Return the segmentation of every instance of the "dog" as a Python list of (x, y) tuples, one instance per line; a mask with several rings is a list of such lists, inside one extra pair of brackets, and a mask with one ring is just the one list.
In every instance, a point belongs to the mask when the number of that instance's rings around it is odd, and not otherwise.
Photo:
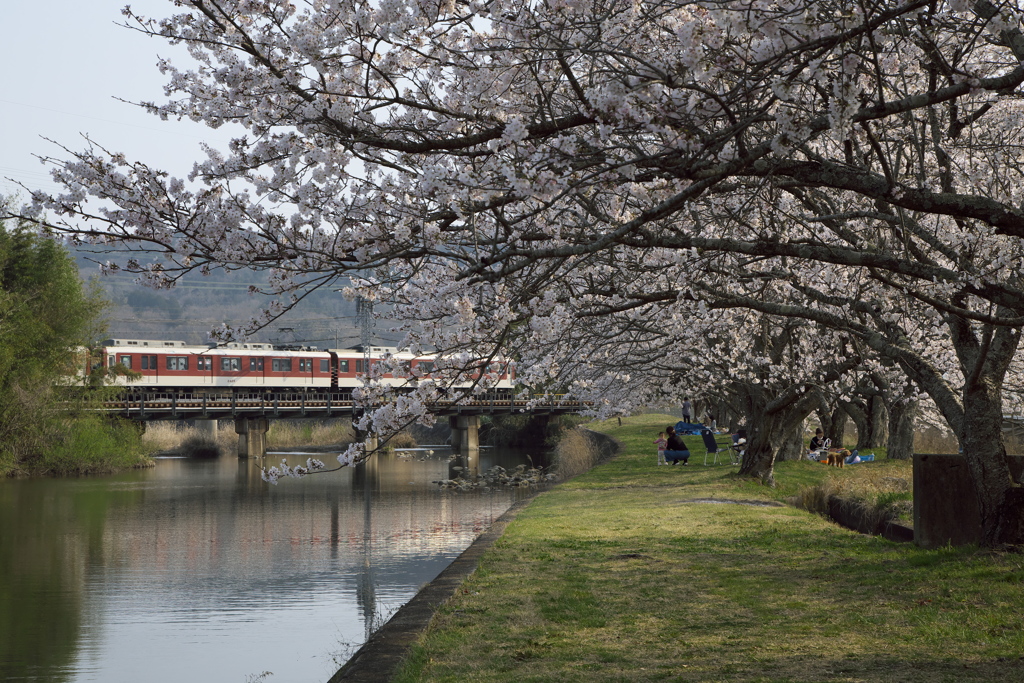
[(846, 449), (840, 449), (836, 450), (829, 450), (828, 452), (826, 465), (843, 468), (844, 466), (845, 459), (851, 455), (850, 451)]

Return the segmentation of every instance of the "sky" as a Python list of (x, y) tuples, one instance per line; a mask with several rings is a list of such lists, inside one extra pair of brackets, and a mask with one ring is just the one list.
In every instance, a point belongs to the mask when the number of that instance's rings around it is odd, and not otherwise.
[[(118, 25), (126, 20), (120, 13), (127, 0), (38, 0), (34, 2), (8, 2), (4, 8), (4, 28), (0, 46), (0, 126), (0, 193), (22, 192), (15, 183), (20, 182), (31, 189), (56, 190), (47, 170), (34, 155), (67, 158), (69, 154), (44, 138), (48, 138), (72, 150), (85, 149), (84, 133), (106, 148), (178, 175), (186, 175), (201, 154), (200, 145), (204, 140), (224, 149), (232, 132), (224, 129), (215, 131), (191, 122), (165, 122), (120, 99), (131, 101), (163, 101), (164, 76), (155, 67), (159, 55), (180, 62), (189, 59), (183, 49)], [(169, 16), (175, 9), (171, 0), (136, 0), (129, 3), (138, 13), (155, 17)]]

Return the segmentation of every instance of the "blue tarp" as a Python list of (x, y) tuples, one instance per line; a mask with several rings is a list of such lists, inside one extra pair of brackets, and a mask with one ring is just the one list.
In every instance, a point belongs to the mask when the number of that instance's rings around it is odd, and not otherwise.
[(708, 428), (702, 424), (690, 423), (679, 421), (675, 426), (676, 433), (682, 435), (699, 435), (703, 430)]

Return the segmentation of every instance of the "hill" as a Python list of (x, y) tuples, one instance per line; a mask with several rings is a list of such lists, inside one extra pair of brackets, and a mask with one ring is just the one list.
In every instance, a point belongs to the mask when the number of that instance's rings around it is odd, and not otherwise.
[[(205, 276), (198, 273), (189, 274), (171, 290), (157, 290), (138, 284), (135, 277), (129, 273), (100, 274), (97, 262), (103, 257), (93, 252), (94, 248), (76, 249), (71, 250), (84, 280), (95, 279), (111, 304), (107, 314), (109, 335), (114, 338), (171, 339), (198, 344), (207, 343), (209, 331), (223, 323), (239, 325), (256, 316), (261, 309), (270, 303), (271, 298), (261, 294), (250, 294), (250, 287), (264, 284), (259, 273), (249, 270), (217, 271)], [(339, 348), (351, 347), (361, 341), (355, 303), (346, 300), (340, 292), (320, 290), (309, 295), (293, 310), (255, 336), (251, 341)], [(373, 343), (394, 343), (394, 339), (378, 333)]]

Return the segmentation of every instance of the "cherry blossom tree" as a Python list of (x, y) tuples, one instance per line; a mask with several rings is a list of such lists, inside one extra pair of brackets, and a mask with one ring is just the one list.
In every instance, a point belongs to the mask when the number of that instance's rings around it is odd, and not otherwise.
[[(520, 355), (522, 378), (541, 385), (587, 359), (549, 351), (567, 330), (603, 333), (592, 310), (665, 310), (687, 300), (697, 318), (711, 310), (742, 308), (834, 329), (899, 365), (933, 401), (962, 443), (980, 505), (987, 543), (1024, 542), (1024, 495), (1010, 476), (1000, 435), (1002, 384), (1015, 356), (1023, 323), (1021, 154), (1024, 41), (1016, 2), (949, 0), (778, 1), (402, 0), (309, 0), (178, 0), (179, 14), (158, 21), (126, 13), (130, 27), (189, 47), (194, 65), (164, 63), (167, 102), (146, 104), (156, 115), (241, 127), (227, 151), (209, 151), (185, 180), (96, 145), (53, 162), (63, 195), (36, 194), (22, 214), (85, 240), (117, 240), (140, 253), (118, 265), (156, 286), (171, 286), (184, 272), (222, 267), (266, 269), (268, 292), (287, 297), (247, 329), (218, 331), (222, 338), (249, 332), (314, 290), (352, 280), (351, 293), (394, 304), (397, 318), (422, 322), (408, 330), (408, 343), (464, 353), (478, 373), (503, 353)], [(385, 426), (425, 412), (422, 395), (367, 415)], [(937, 358), (907, 321), (919, 312), (944, 338)], [(617, 403), (614, 374), (587, 380)]]

